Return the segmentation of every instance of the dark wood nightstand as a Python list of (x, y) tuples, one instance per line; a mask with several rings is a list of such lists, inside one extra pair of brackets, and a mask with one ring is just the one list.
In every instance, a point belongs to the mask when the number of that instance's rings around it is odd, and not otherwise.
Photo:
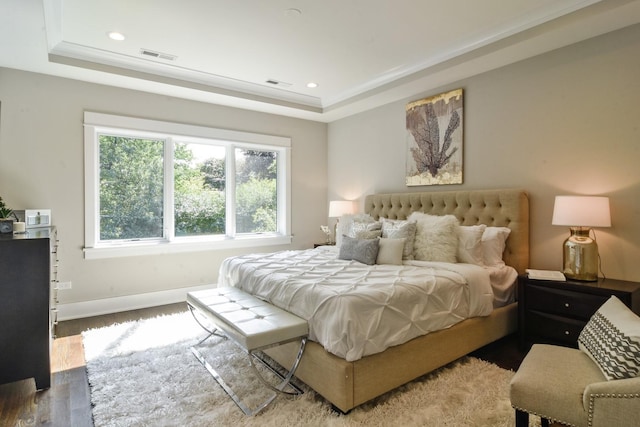
[(521, 349), (525, 349), (534, 343), (543, 343), (554, 344), (576, 348), (578, 336), (590, 318), (605, 301), (612, 295), (616, 296), (636, 313), (640, 315), (640, 283), (611, 279), (600, 279), (596, 282), (568, 281), (564, 282), (529, 279), (527, 275), (521, 275), (518, 279), (518, 294), (519, 342)]
[(320, 246), (335, 246), (335, 243), (315, 243), (314, 246), (314, 248), (316, 248)]

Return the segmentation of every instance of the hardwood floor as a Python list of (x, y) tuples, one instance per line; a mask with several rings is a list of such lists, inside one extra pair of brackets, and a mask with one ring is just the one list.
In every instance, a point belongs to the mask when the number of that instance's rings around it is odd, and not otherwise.
[(65, 427), (93, 427), (89, 387), (85, 367), (84, 353), (81, 335), (82, 331), (138, 319), (155, 317), (162, 314), (169, 314), (187, 310), (185, 302), (146, 309), (60, 322), (56, 329), (56, 337), (51, 344), (51, 387), (46, 390), (36, 391), (34, 379), (29, 379), (7, 384), (0, 385), (0, 427), (46, 426)]
[[(138, 319), (154, 317), (163, 314), (170, 314), (187, 310), (185, 303), (164, 306), (75, 320), (60, 322), (56, 330), (57, 338), (53, 340), (51, 350), (52, 384), (49, 390), (36, 391), (34, 379), (0, 385), (0, 427), (46, 426), (77, 427), (93, 427), (89, 387), (85, 367), (84, 353), (80, 333), (85, 330)], [(480, 349), (471, 355), (494, 363), (506, 369), (517, 370), (524, 356), (523, 352), (519, 351), (516, 336), (512, 335)]]

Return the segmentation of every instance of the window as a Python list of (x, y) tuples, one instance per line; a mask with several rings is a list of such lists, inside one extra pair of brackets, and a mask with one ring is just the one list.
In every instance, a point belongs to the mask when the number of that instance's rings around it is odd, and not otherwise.
[(87, 112), (85, 116), (85, 258), (95, 258), (249, 246), (269, 245), (290, 243), (290, 139), (272, 136)]

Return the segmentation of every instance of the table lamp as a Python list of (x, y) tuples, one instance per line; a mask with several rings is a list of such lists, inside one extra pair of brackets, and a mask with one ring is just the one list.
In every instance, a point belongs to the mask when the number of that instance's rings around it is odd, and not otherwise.
[(611, 227), (609, 197), (593, 196), (556, 196), (554, 206), (552, 225), (558, 225), (569, 226), (570, 236), (564, 241), (563, 250), (563, 274), (570, 279), (585, 281), (598, 281), (599, 256), (596, 240), (590, 237), (591, 227)]
[(337, 218), (336, 224), (334, 226), (334, 244), (337, 240), (337, 228), (340, 216), (351, 214), (355, 212), (354, 205), (354, 201), (330, 201), (329, 210), (329, 218)]

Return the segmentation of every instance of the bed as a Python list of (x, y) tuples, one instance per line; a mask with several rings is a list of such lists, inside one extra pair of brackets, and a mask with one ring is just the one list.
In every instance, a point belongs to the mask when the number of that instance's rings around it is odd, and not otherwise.
[[(377, 336), (367, 336), (364, 342), (376, 344), (373, 349), (350, 347), (341, 341), (335, 348), (328, 346), (322, 339), (310, 340), (296, 373), (297, 377), (329, 401), (339, 410), (346, 412), (363, 403), (461, 357), (517, 330), (517, 302), (508, 302), (487, 308), (486, 303), (474, 311), (469, 309), (473, 316), (462, 320), (454, 318), (459, 314), (453, 313), (443, 324), (444, 329), (401, 337), (399, 345), (392, 340), (379, 345)], [(510, 189), (446, 192), (391, 193), (366, 196), (364, 211), (374, 219), (404, 220), (414, 212), (440, 216), (455, 215), (460, 225), (469, 226), (484, 224), (491, 227), (506, 227), (510, 230), (502, 258), (505, 264), (512, 267), (518, 273), (523, 273), (528, 266), (529, 256), (529, 211), (527, 194), (523, 191)], [(238, 258), (226, 260), (221, 271), (221, 281), (226, 285), (236, 285), (280, 306), (291, 303), (275, 301), (280, 296), (273, 292), (274, 277), (281, 281), (291, 281), (291, 264), (279, 263), (277, 255), (270, 255), (268, 263), (257, 259)], [(293, 343), (265, 350), (268, 355), (284, 366), (290, 366), (297, 353), (297, 346)], [(316, 263), (321, 270), (325, 268), (324, 259), (330, 256), (317, 251), (294, 251), (291, 256), (303, 258), (301, 265)], [(252, 270), (252, 276), (239, 276), (234, 284), (230, 272), (234, 264)], [(321, 324), (315, 324), (316, 336), (321, 337)], [(303, 309), (296, 306), (282, 307), (293, 312)], [(350, 264), (356, 273), (361, 269), (360, 263)], [(342, 327), (347, 328), (350, 322), (343, 322)], [(340, 321), (342, 316), (334, 316), (334, 320)], [(310, 329), (315, 329), (310, 319)], [(402, 266), (402, 270), (414, 268)], [(297, 296), (297, 290), (289, 292)], [(309, 281), (309, 276), (304, 276), (304, 280)]]

